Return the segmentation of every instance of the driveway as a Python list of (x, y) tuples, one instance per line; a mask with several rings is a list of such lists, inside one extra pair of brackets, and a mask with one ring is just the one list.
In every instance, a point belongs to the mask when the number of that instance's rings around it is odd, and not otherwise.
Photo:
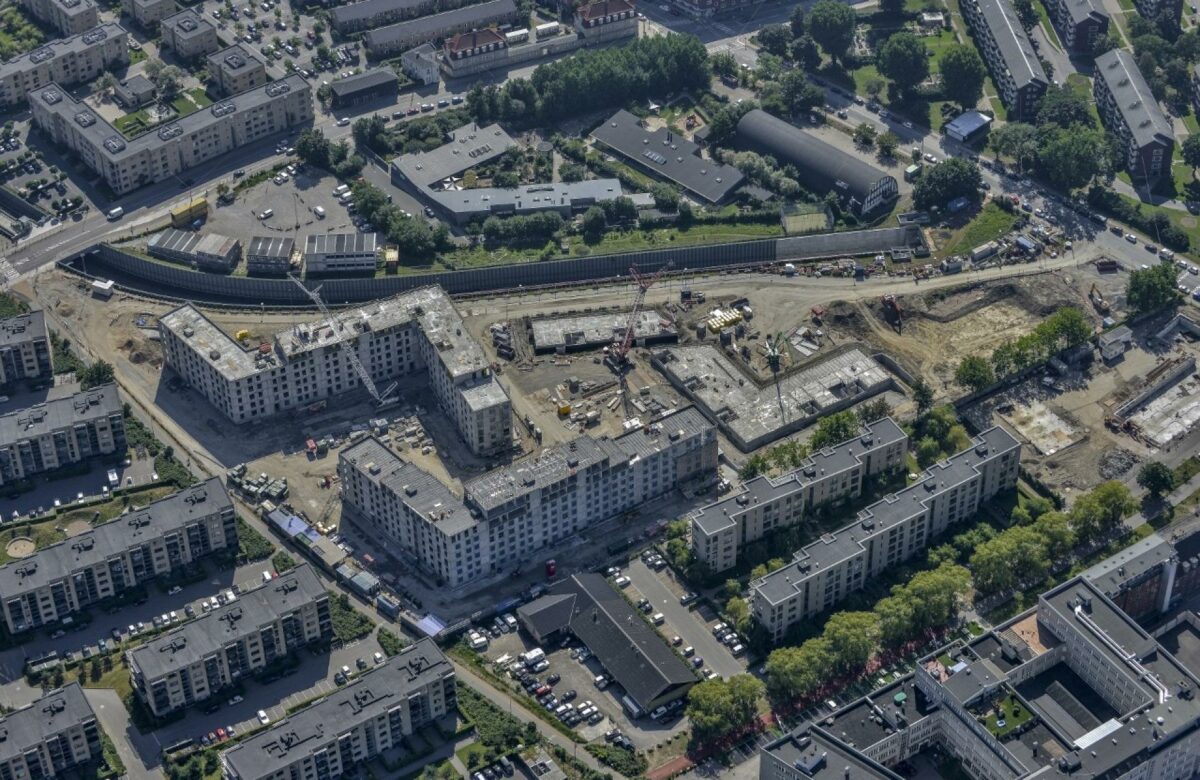
[[(133, 780), (149, 780), (160, 776), (151, 767), (157, 768), (160, 763), (160, 758), (156, 747), (149, 738), (144, 736), (130, 723), (129, 716), (116, 692), (111, 689), (84, 689), (85, 696), (94, 711), (103, 730), (112, 741), (129, 777)], [(144, 761), (143, 756), (150, 756), (149, 762)]]
[(626, 573), (639, 592), (652, 603), (655, 612), (661, 612), (666, 619), (666, 624), (659, 630), (667, 636), (676, 634), (683, 639), (683, 645), (695, 647), (696, 655), (704, 659), (705, 665), (723, 678), (728, 678), (746, 671), (744, 665), (736, 658), (713, 635), (710, 628), (691, 610), (679, 604), (679, 597), (666, 586), (657, 573), (648, 568), (639, 557), (629, 563)]

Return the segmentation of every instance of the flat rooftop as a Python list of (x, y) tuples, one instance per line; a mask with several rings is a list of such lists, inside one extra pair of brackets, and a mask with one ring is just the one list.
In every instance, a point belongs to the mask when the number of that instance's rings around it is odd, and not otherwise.
[(460, 188), (455, 184), (448, 188), (427, 193), (427, 197), (441, 208), (458, 215), (477, 215), (489, 212), (501, 215), (512, 214), (523, 215), (553, 209), (581, 210), (586, 206), (614, 200), (623, 195), (620, 180), (610, 178), (564, 183), (543, 183), (523, 185), (512, 188)]
[(70, 728), (95, 720), (94, 712), (86, 699), (78, 682), (72, 682), (59, 689), (52, 690), (30, 704), (0, 717), (0, 730), (7, 736), (0, 744), (0, 766), (5, 766), (25, 753)]
[[(664, 348), (665, 359), (659, 361), (668, 377), (688, 390), (713, 419), (718, 419), (745, 442), (752, 442), (785, 429), (792, 421), (817, 415), (852, 399), (863, 399), (886, 390), (892, 383), (891, 376), (873, 359), (856, 347), (783, 375), (778, 395), (773, 381), (761, 387), (713, 345)], [(786, 415), (780, 409), (780, 394)]]
[(38, 339), (44, 339), (48, 338), (43, 311), (39, 309), (11, 317), (0, 321), (0, 347), (9, 347), (22, 345)]
[[(538, 351), (553, 350), (559, 347), (572, 348), (606, 345), (623, 336), (629, 320), (630, 311), (568, 317), (537, 319), (531, 323), (534, 347)], [(640, 311), (634, 322), (634, 339), (646, 339), (675, 338), (678, 334), (673, 324), (654, 309)]]
[(144, 507), (135, 509), (79, 535), (42, 549), (29, 557), (0, 566), (0, 599), (41, 588), (66, 577), (72, 572), (118, 557), (129, 549), (183, 528), (198, 519), (232, 509), (232, 501), (217, 477), (158, 500)]
[(762, 750), (798, 772), (803, 777), (815, 780), (901, 780), (899, 776), (868, 758), (860, 752), (843, 744), (823, 729), (808, 724), (765, 746)]
[(110, 383), (71, 395), (47, 401), (24, 409), (16, 410), (0, 416), (0, 447), (7, 447), (24, 440), (36, 439), (58, 430), (70, 428), (77, 424), (121, 414), (123, 409), (123, 403), (116, 385)]
[(133, 649), (129, 654), (130, 663), (149, 682), (171, 673), (179, 671), (222, 652), (225, 647), (257, 633), (277, 620), (328, 596), (325, 590), (308, 564), (302, 564), (252, 590), (241, 593), (237, 599), (200, 616)]
[(450, 132), (446, 143), (430, 151), (401, 155), (393, 161), (393, 166), (401, 175), (418, 188), (428, 188), (435, 184), (439, 185), (438, 189), (447, 189), (454, 186), (453, 179), (472, 167), (484, 164), (498, 157), (518, 144), (496, 123), (482, 127), (472, 121)]
[(114, 38), (120, 38), (123, 47), (128, 32), (117, 23), (107, 23), (80, 34), (47, 42), (42, 46), (12, 58), (0, 65), (0, 78), (6, 78), (15, 73), (23, 73), (54, 59), (70, 55), (77, 55), (90, 49), (104, 45), (107, 40)]

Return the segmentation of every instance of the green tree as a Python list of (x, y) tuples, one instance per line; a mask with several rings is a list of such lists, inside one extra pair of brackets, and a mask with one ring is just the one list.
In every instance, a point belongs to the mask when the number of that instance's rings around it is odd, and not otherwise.
[(889, 130), (878, 137), (876, 144), (881, 155), (886, 158), (894, 158), (900, 143), (900, 138), (893, 132)]
[(808, 14), (808, 32), (826, 53), (835, 61), (842, 62), (852, 42), (857, 19), (855, 12), (850, 6), (835, 0), (818, 0)]
[(1141, 314), (1156, 311), (1178, 302), (1180, 296), (1176, 287), (1174, 266), (1169, 263), (1160, 263), (1144, 270), (1132, 270), (1127, 283), (1126, 300), (1136, 313)]
[(804, 6), (797, 4), (792, 10), (789, 19), (789, 23), (793, 39), (799, 38), (805, 34), (805, 29), (806, 23)]
[(902, 596), (892, 595), (879, 600), (875, 605), (874, 610), (878, 623), (881, 641), (885, 647), (896, 647), (911, 638), (914, 632), (914, 611), (912, 601)]
[(989, 135), (989, 146), (999, 154), (1009, 158), (1017, 165), (1018, 170), (1023, 171), (1036, 162), (1039, 145), (1037, 128), (1029, 124), (1018, 122), (1012, 122), (993, 129)]
[(791, 44), (794, 38), (791, 27), (785, 24), (769, 24), (762, 27), (757, 34), (758, 42), (762, 50), (782, 58), (789, 56)]
[(780, 648), (771, 652), (765, 665), (766, 682), (768, 694), (777, 703), (788, 704), (816, 689), (826, 682), (834, 667), (832, 654), (827, 640), (820, 636), (805, 641), (801, 646)]
[(770, 467), (770, 462), (763, 454), (759, 453), (748, 458), (739, 470), (739, 478), (744, 481), (751, 479), (756, 476), (766, 473)]
[(893, 409), (890, 403), (883, 396), (871, 401), (863, 404), (858, 408), (857, 413), (861, 425), (865, 426), (881, 419), (892, 415)]
[(1081, 125), (1088, 127), (1094, 126), (1095, 122), (1089, 108), (1090, 96), (1086, 91), (1077, 89), (1068, 83), (1048, 88), (1041, 100), (1036, 119), (1038, 125), (1046, 125), (1053, 124), (1065, 129)]
[(748, 602), (738, 595), (728, 600), (725, 606), (724, 615), (740, 634), (748, 634), (752, 624), (752, 616)]
[(943, 451), (941, 445), (933, 438), (929, 436), (925, 436), (918, 440), (915, 451), (915, 455), (918, 464), (921, 468), (925, 468), (936, 462), (942, 457)]
[(791, 116), (803, 115), (824, 104), (826, 95), (822, 89), (809, 82), (802, 72), (798, 70), (790, 70), (783, 74), (779, 80), (780, 94)]
[(877, 130), (873, 125), (866, 122), (862, 122), (854, 128), (853, 136), (855, 143), (868, 149), (874, 145), (877, 135)]
[(887, 77), (904, 93), (909, 92), (929, 76), (929, 52), (924, 42), (913, 33), (901, 32), (890, 36), (876, 51), (876, 65), (880, 72)]
[(943, 93), (949, 99), (957, 103), (964, 109), (973, 109), (983, 96), (983, 88), (987, 74), (985, 64), (973, 45), (955, 44), (947, 49), (943, 55), (939, 65), (939, 70), (942, 76)]
[(583, 215), (580, 228), (583, 235), (588, 242), (598, 242), (603, 236), (607, 228), (607, 219), (604, 210), (598, 206), (592, 206)]
[(1030, 527), (1043, 539), (1047, 553), (1051, 559), (1061, 559), (1069, 553), (1076, 543), (1075, 533), (1071, 526), (1070, 516), (1056, 511), (1046, 511), (1031, 521)]
[(923, 415), (932, 408), (934, 396), (932, 388), (927, 384), (923, 378), (917, 377), (911, 386), (914, 403), (916, 404), (919, 414)]
[(114, 369), (112, 365), (102, 360), (98, 360), (76, 374), (82, 389), (86, 390), (115, 381)]
[(1137, 477), (1137, 483), (1153, 497), (1159, 497), (1168, 493), (1175, 487), (1173, 471), (1160, 461), (1150, 461), (1143, 464), (1139, 470)]
[(716, 76), (735, 76), (738, 69), (738, 63), (732, 54), (728, 52), (720, 52), (711, 55), (709, 60), (712, 71)]
[(857, 415), (851, 409), (823, 417), (819, 420), (813, 433), (809, 440), (809, 447), (813, 450), (817, 450), (827, 447), (835, 446), (855, 437), (859, 433), (860, 423)]
[(920, 210), (943, 206), (960, 197), (978, 200), (982, 178), (978, 166), (966, 158), (953, 157), (937, 165), (925, 168), (917, 179), (913, 191), (914, 203)]
[(960, 362), (955, 374), (955, 381), (961, 386), (971, 391), (976, 392), (993, 384), (997, 380), (989, 359), (979, 356), (966, 356)]
[(907, 599), (912, 606), (914, 625), (917, 631), (943, 626), (954, 617), (962, 598), (969, 592), (971, 585), (971, 575), (966, 568), (949, 563), (944, 563), (935, 569), (918, 572), (904, 585), (893, 588), (893, 595)]
[(762, 683), (752, 676), (743, 674), (726, 680), (719, 679), (707, 680), (697, 684), (689, 691), (688, 698), (687, 714), (692, 724), (694, 737), (700, 741), (717, 739), (750, 723), (755, 716), (764, 689)]
[(822, 636), (828, 642), (834, 666), (844, 672), (856, 671), (865, 665), (877, 648), (880, 632), (878, 616), (873, 612), (847, 612), (837, 612), (827, 620)]
[(1037, 23), (1037, 15), (1033, 5), (1033, 0), (1014, 0), (1013, 6), (1021, 22), (1027, 27), (1031, 27)]
[[(816, 70), (820, 65), (821, 61), (820, 50), (815, 40), (810, 35), (806, 34), (794, 39), (791, 48), (791, 58), (805, 70), (810, 72)], [(798, 4), (797, 9), (802, 8)]]
[(1048, 134), (1041, 142), (1038, 155), (1039, 168), (1051, 183), (1064, 190), (1079, 188), (1087, 184), (1096, 176), (1109, 169), (1107, 157), (1108, 146), (1103, 131), (1077, 125), (1066, 129), (1060, 128)]

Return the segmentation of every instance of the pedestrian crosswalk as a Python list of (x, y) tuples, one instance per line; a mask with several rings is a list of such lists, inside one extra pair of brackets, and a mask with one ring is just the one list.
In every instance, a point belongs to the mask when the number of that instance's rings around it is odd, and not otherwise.
[(20, 275), (13, 266), (4, 258), (0, 258), (0, 276), (4, 277), (0, 285), (6, 286), (12, 284)]

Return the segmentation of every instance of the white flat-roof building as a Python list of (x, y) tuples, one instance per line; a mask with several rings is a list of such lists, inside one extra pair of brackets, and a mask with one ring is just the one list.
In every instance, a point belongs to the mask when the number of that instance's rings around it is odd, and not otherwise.
[(1021, 444), (1004, 430), (995, 426), (974, 439), (970, 448), (928, 468), (916, 482), (861, 511), (855, 522), (809, 543), (794, 554), (792, 563), (750, 583), (752, 613), (775, 641), (781, 640), (789, 628), (829, 609), (888, 568), (925, 551), (933, 539), (976, 512), (987, 499), (1016, 484)]
[(379, 257), (378, 235), (374, 233), (330, 233), (308, 235), (305, 240), (304, 259), (305, 275), (348, 273), (374, 273), (377, 268)]
[(862, 434), (844, 443), (815, 452), (797, 469), (776, 479), (762, 474), (747, 481), (740, 491), (692, 512), (690, 516), (693, 553), (715, 573), (735, 566), (744, 545), (756, 541), (772, 530), (792, 526), (802, 521), (817, 507), (831, 501), (860, 495), (865, 478), (903, 467), (908, 437), (892, 419), (885, 418), (868, 425)]
[(116, 384), (107, 384), (68, 396), (55, 399), (0, 416), (0, 484), (19, 482), (37, 474), (51, 471), (99, 456), (123, 452), (126, 446), (123, 418), (123, 404)]
[(471, 450), (477, 454), (501, 453), (511, 447), (511, 402), (491, 372), (490, 363), (477, 342), (465, 331), (460, 316), (441, 287), (426, 287), (336, 314), (331, 324), (325, 321), (296, 326), (276, 334), (272, 342), (247, 350), (190, 305), (183, 305), (159, 319), (166, 362), (234, 423), (249, 422), (308, 406), (359, 387), (359, 378), (341, 352), (342, 341), (349, 342), (376, 384), (418, 372), (427, 374), (439, 403), (455, 423)]
[(163, 19), (176, 13), (177, 7), (175, 0), (122, 0), (122, 8), (127, 15), (134, 19), (137, 24), (145, 29), (151, 30), (156, 28)]
[(64, 37), (80, 34), (95, 27), (100, 23), (98, 7), (93, 0), (21, 0), (21, 5), (39, 20), (56, 28)]
[(127, 32), (118, 24), (106, 24), (77, 35), (52, 42), (0, 64), (0, 106), (10, 106), (25, 102), (28, 94), (52, 84), (68, 86), (93, 80), (107, 70), (115, 70), (129, 61)]
[(343, 501), (440, 581), (452, 587), (513, 569), (536, 550), (562, 541), (596, 523), (631, 510), (694, 478), (715, 474), (717, 459), (716, 431), (697, 409), (690, 407), (614, 438), (584, 436), (466, 482), (462, 499), (424, 471), (404, 461), (376, 439), (368, 438), (343, 451), (338, 459)]
[(53, 372), (52, 355), (43, 310), (37, 310), (14, 316), (0, 321), (0, 385), (8, 385), (17, 380), (50, 378)]

